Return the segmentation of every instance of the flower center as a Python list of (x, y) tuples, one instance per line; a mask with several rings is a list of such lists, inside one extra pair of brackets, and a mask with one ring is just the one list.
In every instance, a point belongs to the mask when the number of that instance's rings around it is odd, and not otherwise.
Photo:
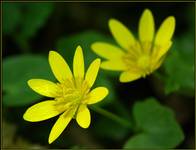
[(132, 45), (125, 55), (123, 56), (123, 60), (127, 66), (127, 70), (133, 72), (141, 73), (143, 77), (151, 73), (151, 47), (152, 43), (150, 42), (143, 42), (141, 43), (137, 42), (133, 45)]
[(150, 64), (150, 57), (147, 55), (143, 55), (139, 57), (137, 61), (137, 63), (138, 67), (139, 67), (144, 70), (148, 69), (148, 68)]
[(56, 109), (63, 110), (64, 110), (68, 108), (70, 109), (78, 107), (81, 103), (82, 103), (88, 98), (88, 94), (90, 89), (86, 81), (82, 79), (78, 78), (71, 80), (67, 80), (63, 83), (57, 85), (59, 85), (61, 90), (60, 92), (60, 96), (58, 97), (56, 97), (58, 108)]

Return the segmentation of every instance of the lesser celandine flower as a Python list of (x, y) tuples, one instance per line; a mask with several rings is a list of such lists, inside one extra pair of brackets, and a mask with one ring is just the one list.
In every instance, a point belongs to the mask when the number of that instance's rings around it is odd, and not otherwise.
[(144, 77), (159, 68), (163, 61), (167, 52), (172, 44), (171, 39), (173, 35), (175, 27), (175, 18), (172, 16), (170, 16), (164, 20), (160, 27), (155, 36), (155, 28), (153, 16), (150, 10), (146, 9), (143, 13), (140, 19), (139, 24), (139, 40), (136, 40), (132, 34), (122, 23), (115, 19), (109, 19), (109, 27), (113, 36), (120, 47), (115, 46), (111, 44), (102, 42), (95, 42), (92, 46), (93, 51), (97, 54), (106, 59), (107, 60), (101, 63), (101, 68), (116, 71), (122, 71), (120, 78), (120, 82), (129, 82), (135, 80), (139, 78)]
[(28, 85), (36, 92), (44, 96), (49, 97), (48, 100), (39, 103), (34, 105), (28, 109), (25, 113), (23, 117), (26, 121), (35, 122), (45, 120), (51, 118), (55, 116), (60, 115), (58, 119), (54, 125), (50, 133), (48, 142), (51, 143), (61, 134), (73, 117), (82, 128), (88, 128), (90, 124), (91, 120), (89, 109), (88, 110), (87, 105), (93, 104), (98, 102), (102, 100), (108, 93), (107, 88), (103, 87), (98, 87), (90, 91), (91, 88), (94, 83), (97, 76), (100, 65), (100, 59), (97, 59), (92, 62), (87, 71), (85, 75), (85, 72), (83, 54), (82, 50), (80, 46), (78, 46), (75, 53), (73, 61), (73, 75), (70, 69), (66, 62), (58, 53), (54, 51), (50, 51), (49, 56), (49, 63), (53, 73), (58, 81), (57, 83), (42, 79), (32, 79), (28, 81)]

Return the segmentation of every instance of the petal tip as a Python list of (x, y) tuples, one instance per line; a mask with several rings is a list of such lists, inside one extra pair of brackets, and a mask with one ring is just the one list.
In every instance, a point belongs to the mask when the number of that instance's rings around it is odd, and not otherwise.
[(48, 141), (48, 143), (50, 144), (55, 140), (52, 140), (49, 136)]
[(109, 90), (106, 88), (104, 89), (106, 90), (105, 97), (109, 94)]
[(52, 137), (51, 131), (48, 139), (48, 143), (50, 144), (53, 143), (56, 139), (53, 135)]
[(82, 127), (85, 129), (89, 128), (90, 124), (87, 126)]
[(117, 22), (117, 20), (113, 18), (110, 18), (108, 22), (108, 23), (110, 27), (115, 23)]
[(74, 59), (76, 57), (83, 57), (83, 53), (82, 48), (80, 45), (78, 45), (75, 51)]
[(49, 52), (49, 56), (55, 54), (53, 53), (57, 53), (53, 50), (50, 50)]
[(123, 72), (122, 72), (119, 78), (119, 80), (122, 84), (123, 83), (129, 82), (127, 79), (126, 80), (123, 74)]
[(119, 80), (121, 83), (126, 83), (128, 81), (125, 81), (120, 75)]
[(101, 99), (103, 99), (109, 94), (109, 90), (105, 87), (103, 87), (104, 89), (104, 93), (105, 91), (103, 98)]
[(147, 14), (151, 13), (150, 14), (152, 13), (150, 9), (148, 8), (147, 7), (144, 11), (144, 13), (149, 13)]
[(92, 51), (96, 51), (97, 42), (93, 42), (95, 43), (91, 44), (91, 47)]
[(100, 47), (100, 43), (102, 42), (93, 42), (95, 43), (91, 44), (91, 47), (92, 51), (98, 55), (99, 55)]
[(28, 83), (29, 87), (32, 81), (32, 79), (31, 79), (27, 81), (27, 85)]
[(103, 99), (109, 94), (109, 90), (105, 87), (102, 87), (104, 91), (104, 95)]
[(174, 16), (170, 16), (170, 18), (174, 25), (175, 27), (175, 23), (176, 21)]
[(96, 61), (100, 69), (101, 62), (101, 59), (99, 58), (97, 58)]
[(28, 86), (31, 87), (32, 87), (33, 81), (36, 79), (31, 79), (27, 81)]
[(109, 23), (117, 20), (113, 18), (110, 18), (109, 21)]
[(81, 124), (78, 123), (80, 127), (83, 127), (81, 128), (85, 129), (89, 128), (90, 124), (91, 123), (87, 124), (83, 124), (79, 123)]
[(35, 121), (31, 120), (30, 116), (28, 114), (28, 110), (23, 114), (23, 119), (26, 121), (33, 122)]
[(54, 58), (54, 55), (58, 55), (62, 56), (56, 51), (52, 50), (50, 51), (49, 52), (49, 59), (52, 55)]
[(174, 16), (170, 16), (165, 19), (169, 22), (169, 23), (174, 25), (175, 27), (175, 21), (176, 21)]
[(82, 51), (82, 49), (81, 45), (78, 45), (76, 49), (78, 51)]
[(175, 23), (175, 17), (173, 16), (168, 16), (165, 20), (169, 21), (168, 20), (171, 22)]
[(23, 119), (27, 121), (28, 121), (27, 117), (26, 116), (26, 111), (23, 115)]
[(142, 15), (142, 16), (149, 17), (153, 16), (151, 10), (147, 8), (148, 9), (145, 9)]
[(98, 57), (95, 61), (98, 63), (101, 63), (101, 59), (99, 58)]
[(96, 64), (100, 67), (101, 61), (101, 59), (99, 58), (97, 58), (91, 63)]
[(58, 53), (52, 50), (50, 51), (49, 52), (49, 56), (48, 57), (50, 62), (52, 56), (53, 58), (54, 56), (54, 55), (58, 54)]
[(85, 124), (79, 124), (79, 126), (85, 129), (89, 128), (90, 124), (91, 123), (87, 124), (83, 125)]

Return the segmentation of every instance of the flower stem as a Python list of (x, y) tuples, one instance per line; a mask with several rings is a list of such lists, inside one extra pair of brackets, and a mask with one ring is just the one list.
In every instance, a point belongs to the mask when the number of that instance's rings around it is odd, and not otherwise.
[(129, 128), (133, 130), (133, 126), (131, 122), (131, 121), (124, 119), (123, 118), (116, 115), (97, 106), (93, 105), (95, 106), (90, 106), (91, 109), (100, 114), (114, 121), (115, 121), (120, 124), (127, 128)]

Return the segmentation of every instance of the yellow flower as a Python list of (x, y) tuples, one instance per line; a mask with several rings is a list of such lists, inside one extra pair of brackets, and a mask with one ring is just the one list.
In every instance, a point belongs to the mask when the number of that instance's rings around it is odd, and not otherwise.
[(102, 42), (96, 42), (92, 44), (92, 48), (95, 53), (102, 57), (107, 60), (101, 63), (101, 68), (116, 71), (122, 71), (120, 78), (120, 82), (128, 82), (144, 77), (159, 68), (163, 61), (167, 52), (172, 44), (171, 39), (173, 35), (175, 27), (175, 18), (172, 16), (170, 16), (164, 20), (155, 36), (155, 28), (153, 16), (150, 10), (146, 9), (143, 13), (140, 19), (139, 24), (139, 40), (136, 40), (130, 31), (120, 22), (115, 19), (109, 19), (109, 27), (113, 36), (120, 47), (117, 47), (111, 44)]
[(103, 87), (98, 87), (90, 91), (90, 90), (96, 79), (100, 65), (100, 59), (97, 59), (92, 62), (85, 75), (84, 62), (82, 48), (78, 46), (75, 53), (73, 61), (73, 76), (69, 67), (64, 59), (58, 53), (54, 51), (50, 51), (49, 56), (49, 63), (53, 73), (58, 81), (58, 83), (54, 83), (50, 81), (42, 79), (32, 79), (28, 81), (28, 85), (36, 92), (44, 96), (49, 97), (46, 101), (38, 103), (27, 109), (23, 117), (26, 120), (32, 122), (36, 122), (48, 119), (58, 115), (60, 116), (54, 125), (50, 133), (48, 142), (51, 143), (58, 138), (63, 131), (71, 120), (72, 118), (76, 119), (77, 123), (83, 128), (88, 128), (90, 124), (91, 120), (89, 109), (88, 110), (87, 105), (93, 104), (98, 102), (102, 100), (108, 93), (107, 88)]

